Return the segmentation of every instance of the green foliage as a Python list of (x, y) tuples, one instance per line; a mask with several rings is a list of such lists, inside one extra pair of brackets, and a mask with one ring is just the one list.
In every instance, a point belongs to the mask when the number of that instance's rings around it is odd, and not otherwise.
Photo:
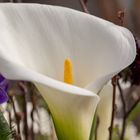
[(36, 134), (35, 136), (36, 140), (49, 140), (48, 136), (46, 135), (40, 134)]
[(0, 140), (10, 140), (11, 136), (11, 134), (12, 134), (8, 124), (3, 115), (1, 111), (0, 114)]
[(130, 115), (129, 115), (127, 120), (129, 121), (127, 122), (130, 122), (134, 120), (137, 115), (140, 111), (140, 101), (135, 108), (133, 110)]
[(113, 140), (119, 140), (120, 138), (119, 133), (119, 129), (117, 125), (113, 128)]

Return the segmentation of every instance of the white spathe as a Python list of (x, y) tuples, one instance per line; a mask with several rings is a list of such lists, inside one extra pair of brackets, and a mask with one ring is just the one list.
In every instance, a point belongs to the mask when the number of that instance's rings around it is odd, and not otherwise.
[(97, 115), (99, 118), (99, 124), (97, 132), (97, 139), (100, 140), (108, 140), (109, 138), (109, 128), (111, 124), (112, 108), (112, 104), (113, 92), (113, 88), (111, 84), (112, 83), (108, 83), (108, 84), (104, 86), (104, 87), (100, 93), (99, 95), (101, 99), (99, 104), (97, 108)]
[[(133, 36), (127, 29), (114, 25), (114, 24), (93, 16), (67, 8), (54, 6), (34, 4), (0, 4), (0, 72), (9, 79), (18, 80), (24, 80), (34, 82), (37, 87), (46, 101), (51, 112), (56, 130), (57, 135), (59, 140), (89, 140), (90, 132), (95, 110), (100, 97), (96, 95), (106, 82), (114, 75), (133, 62), (136, 54), (135, 42)], [(63, 82), (63, 64), (66, 58), (70, 58), (72, 60), (74, 85), (69, 85)]]

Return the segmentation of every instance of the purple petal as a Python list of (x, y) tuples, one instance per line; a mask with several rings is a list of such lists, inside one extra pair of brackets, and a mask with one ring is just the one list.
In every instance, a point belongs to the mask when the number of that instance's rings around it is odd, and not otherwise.
[(1, 88), (0, 89), (0, 104), (1, 104), (8, 101), (8, 96), (5, 90)]
[(0, 83), (0, 88), (4, 89), (6, 92), (8, 89), (8, 87), (9, 81), (5, 79), (1, 82)]
[(6, 79), (0, 74), (0, 83), (4, 80)]
[(7, 93), (9, 83), (10, 82), (6, 79), (0, 74), (0, 88), (4, 89)]

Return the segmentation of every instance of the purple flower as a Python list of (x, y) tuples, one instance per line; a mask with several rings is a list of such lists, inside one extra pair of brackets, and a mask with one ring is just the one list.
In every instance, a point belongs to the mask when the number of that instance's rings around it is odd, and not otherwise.
[(140, 85), (140, 39), (136, 38), (135, 39), (137, 52), (136, 57), (134, 61), (130, 66), (120, 73), (120, 75), (123, 79), (125, 82), (130, 81), (131, 85)]
[(140, 40), (138, 39), (136, 39), (136, 43), (137, 51), (136, 59), (135, 60), (130, 67), (131, 71), (131, 75), (130, 80), (131, 78), (131, 83), (136, 85), (140, 85)]
[(0, 104), (4, 103), (4, 102), (8, 101), (8, 97), (7, 93), (8, 87), (8, 80), (6, 80), (1, 74), (0, 77)]

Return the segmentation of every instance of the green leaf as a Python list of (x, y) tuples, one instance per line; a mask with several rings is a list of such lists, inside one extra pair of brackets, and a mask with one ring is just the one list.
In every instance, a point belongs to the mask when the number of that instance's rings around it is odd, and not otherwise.
[(10, 140), (12, 132), (10, 129), (8, 124), (5, 118), (4, 117), (2, 112), (0, 110), (0, 140)]

